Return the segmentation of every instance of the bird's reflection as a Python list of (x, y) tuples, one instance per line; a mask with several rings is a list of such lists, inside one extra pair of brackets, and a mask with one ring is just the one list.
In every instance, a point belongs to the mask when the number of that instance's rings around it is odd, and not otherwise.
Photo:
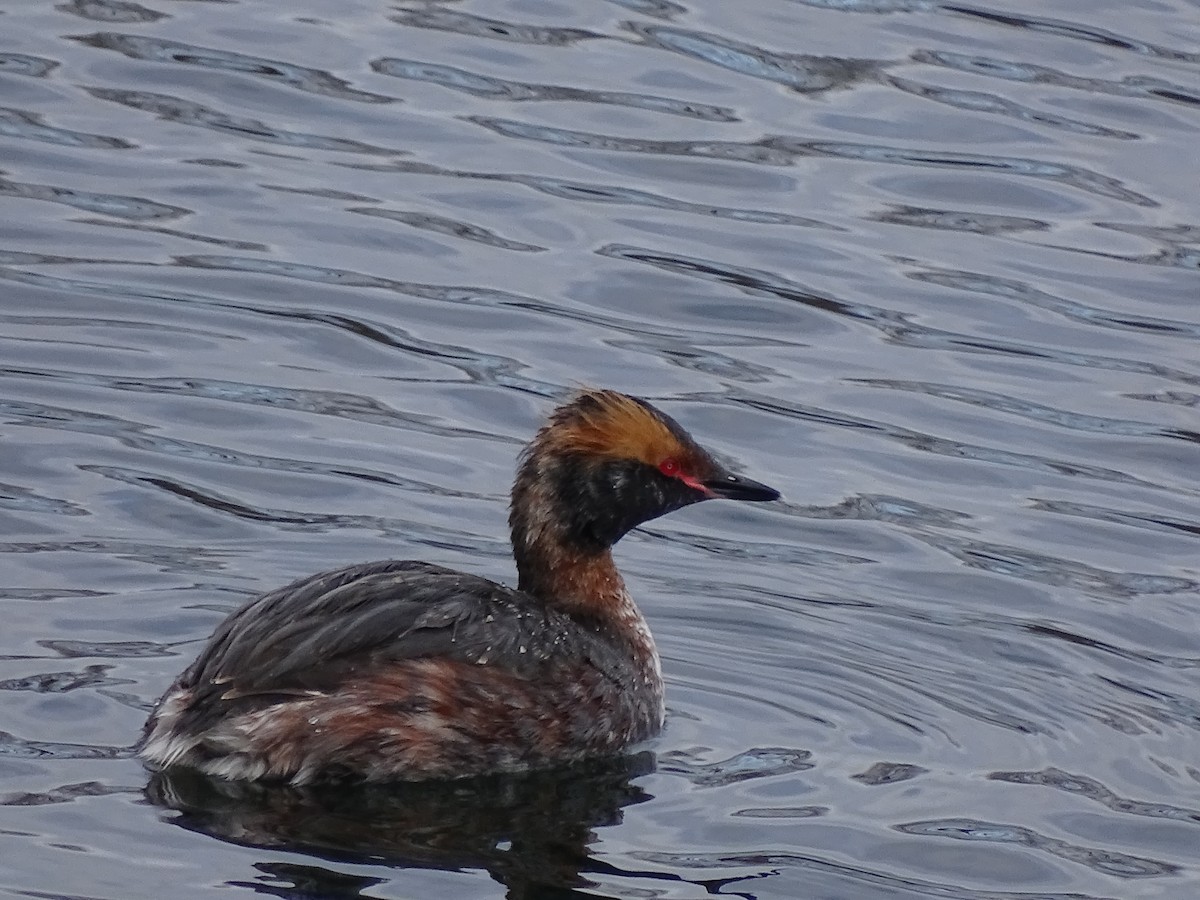
[[(282, 785), (231, 782), (190, 771), (159, 772), (152, 775), (146, 794), (153, 804), (179, 812), (174, 824), (245, 846), (302, 852), (333, 861), (448, 870), (483, 869), (507, 888), (510, 899), (584, 897), (574, 889), (593, 885), (582, 872), (608, 869), (588, 857), (595, 827), (620, 823), (623, 808), (651, 798), (631, 780), (655, 770), (654, 754), (646, 752), (620, 759), (550, 771), (452, 781), (383, 785), (334, 785), (298, 788)], [(379, 882), (327, 870), (319, 865), (269, 864), (259, 866), (277, 884), (254, 883), (254, 890), (280, 897), (358, 897)]]

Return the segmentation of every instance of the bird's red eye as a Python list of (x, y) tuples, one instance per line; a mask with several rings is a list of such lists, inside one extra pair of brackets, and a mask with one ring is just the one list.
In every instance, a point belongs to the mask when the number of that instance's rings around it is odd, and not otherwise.
[(658, 468), (662, 474), (673, 477), (678, 475), (682, 471), (679, 463), (674, 457), (668, 457), (661, 462)]

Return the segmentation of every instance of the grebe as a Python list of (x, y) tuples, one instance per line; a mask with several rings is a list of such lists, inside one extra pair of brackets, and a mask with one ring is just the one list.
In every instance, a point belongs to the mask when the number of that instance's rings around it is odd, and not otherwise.
[(710, 497), (767, 502), (780, 496), (774, 489), (728, 472), (675, 421), (645, 401), (609, 390), (584, 390), (554, 412), (521, 455), (508, 517), (519, 582), (516, 589), (424, 562), (394, 560), (366, 563), (310, 576), (252, 600), (221, 623), (199, 655), (160, 699), (145, 726), (138, 754), (153, 767), (185, 766), (228, 779), (278, 779), (298, 784), (344, 778), (374, 781), (449, 778), (505, 772), (608, 755), (660, 731), (665, 714), (660, 661), (650, 630), (615, 568), (610, 549), (629, 529), (658, 516)]

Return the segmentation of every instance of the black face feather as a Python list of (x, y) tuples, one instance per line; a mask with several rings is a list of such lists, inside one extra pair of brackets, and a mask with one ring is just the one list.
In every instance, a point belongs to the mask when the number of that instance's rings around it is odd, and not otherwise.
[(595, 553), (608, 549), (631, 529), (649, 520), (705, 499), (705, 492), (691, 487), (679, 479), (667, 476), (645, 463), (632, 460), (599, 460), (567, 456), (559, 461), (553, 474), (553, 491), (562, 501), (561, 510), (564, 541), (581, 551)]

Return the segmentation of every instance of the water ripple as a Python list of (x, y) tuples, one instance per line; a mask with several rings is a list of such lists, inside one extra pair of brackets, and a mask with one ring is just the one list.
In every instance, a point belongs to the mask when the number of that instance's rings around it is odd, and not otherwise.
[(657, 155), (682, 156), (744, 162), (775, 166), (787, 166), (792, 164), (797, 154), (778, 151), (759, 144), (712, 140), (700, 141), (631, 138), (548, 126), (491, 116), (463, 116), (464, 121), (471, 122), (502, 136), (545, 143), (559, 146)]
[[(1159, 732), (1158, 723), (1169, 723), (1200, 732), (1200, 702), (1194, 696), (1156, 687), (1145, 681), (1122, 676), (1100, 676), (1100, 680), (1107, 686), (1117, 689), (1122, 695), (1137, 698), (1137, 705), (1133, 708), (1149, 722), (1148, 728), (1141, 729), (1125, 727), (1126, 733), (1137, 734), (1147, 731)], [(1186, 689), (1190, 691), (1191, 684)]]
[(1108, 599), (1126, 599), (1149, 594), (1175, 594), (1200, 590), (1200, 582), (1193, 579), (1161, 575), (1114, 571), (1023, 548), (929, 533), (917, 537), (930, 545), (950, 554), (969, 567), (1043, 584), (1070, 587), (1082, 594)]
[[(90, 781), (59, 786), (45, 791), (12, 793), (0, 795), (0, 806), (25, 807), (69, 803), (82, 798), (99, 797), (124, 794), (135, 795), (142, 794), (143, 788), (132, 786), (116, 786), (94, 781)], [(30, 891), (26, 895), (33, 895)]]
[(1200, 270), (1200, 249), (1192, 247), (1176, 246), (1153, 253), (1134, 255), (1059, 245), (1049, 245), (1061, 250), (1137, 265), (1163, 266), (1191, 270)]
[(611, 348), (650, 354), (671, 364), (690, 371), (745, 383), (764, 383), (780, 376), (777, 370), (720, 353), (693, 343), (672, 339), (651, 338), (647, 339), (606, 339), (605, 344)]
[[(0, 858), (11, 890), (67, 897), (100, 882), (166, 896), (175, 882), (328, 895), (656, 895), (1044, 900), (1191, 896), (1200, 861), (1194, 746), (1200, 731), (1196, 453), (1200, 443), (1200, 325), (1191, 284), (1200, 268), (1200, 226), (1187, 147), (1200, 105), (1193, 1), (1046, 5), (975, 0), (609, 0), (594, 4), (414, 0), (344, 5), (58, 0), (0, 6), (0, 636)], [(659, 636), (670, 685), (670, 725), (654, 743), (662, 764), (580, 793), (581, 773), (450, 789), (414, 818), (414, 791), (314, 792), (153, 776), (142, 800), (136, 761), (124, 758), (148, 707), (222, 616), (259, 591), (332, 561), (406, 554), (497, 577), (512, 576), (501, 525), (511, 450), (576, 378), (646, 395), (792, 498), (767, 507), (707, 506), (630, 533), (619, 556)], [(152, 848), (196, 849), (182, 862)]]
[(813, 518), (872, 521), (899, 524), (909, 527), (931, 527), (975, 530), (966, 523), (972, 518), (967, 513), (938, 507), (909, 498), (880, 494), (856, 494), (832, 506), (809, 508), (805, 514)]
[(865, 564), (877, 561), (871, 558), (833, 551), (819, 550), (788, 544), (774, 544), (758, 541), (752, 543), (718, 538), (713, 536), (682, 532), (675, 530), (665, 531), (641, 525), (638, 530), (642, 534), (651, 535), (663, 545), (680, 544), (703, 553), (735, 560), (749, 560), (807, 567), (820, 567)]
[(1159, 202), (1145, 195), (1126, 188), (1120, 180), (1074, 165), (1030, 158), (906, 148), (883, 145), (822, 141), (785, 136), (763, 138), (759, 143), (769, 148), (786, 150), (797, 156), (821, 156), (929, 168), (993, 173), (1048, 180), (1089, 193), (1144, 207), (1159, 207)]
[(1200, 406), (1200, 395), (1191, 392), (1167, 390), (1147, 393), (1132, 392), (1122, 395), (1129, 398), (1149, 402), (1168, 404), (1183, 407), (1193, 407)]
[(125, 139), (82, 132), (46, 125), (41, 115), (18, 109), (0, 107), (0, 136), (13, 137), (64, 146), (91, 149), (129, 149), (135, 147), (134, 143)]
[(682, 5), (668, 0), (607, 0), (609, 2), (641, 14), (667, 20), (687, 14), (688, 9)]
[(161, 38), (113, 32), (99, 32), (89, 35), (75, 35), (68, 38), (94, 48), (114, 51), (137, 60), (193, 66), (215, 71), (233, 72), (263, 79), (309, 93), (362, 103), (395, 103), (395, 98), (351, 88), (348, 82), (326, 71), (270, 59), (229, 51), (202, 47)]
[(823, 157), (882, 164), (991, 173), (1050, 181), (1085, 192), (1143, 207), (1159, 207), (1159, 201), (1125, 187), (1120, 180), (1075, 165), (1023, 157), (1014, 157), (810, 139), (792, 136), (768, 136), (752, 142), (708, 140), (661, 140), (625, 137), (555, 127), (490, 116), (473, 115), (462, 118), (503, 136), (569, 147), (657, 155), (680, 156), (776, 166), (791, 166), (798, 158)]
[(0, 758), (32, 759), (39, 760), (81, 760), (85, 759), (98, 760), (126, 759), (133, 756), (133, 748), (114, 747), (67, 743), (26, 740), (9, 733), (0, 731)]
[(666, 26), (626, 23), (629, 29), (643, 38), (646, 44), (706, 62), (737, 73), (781, 84), (800, 94), (821, 94), (832, 90), (848, 88), (857, 82), (876, 80), (886, 64), (878, 60), (853, 59), (772, 52), (760, 47), (705, 32)]
[(86, 666), (80, 671), (53, 672), (0, 680), (0, 691), (9, 691), (59, 694), (85, 688), (125, 685), (138, 683), (132, 679), (112, 678), (106, 674), (113, 666), (98, 664)]
[[(322, 533), (337, 529), (353, 528), (371, 531), (386, 537), (400, 537), (415, 544), (471, 552), (481, 557), (508, 558), (511, 552), (506, 541), (480, 538), (457, 529), (441, 528), (420, 520), (366, 515), (303, 511), (259, 506), (157, 473), (121, 467), (81, 463), (80, 469), (129, 485), (152, 488), (207, 509), (239, 520), (269, 525), (284, 531), (302, 531)], [(98, 652), (82, 653), (78, 655), (112, 655)], [(151, 648), (146, 654), (160, 655)], [(38, 642), (47, 645), (51, 642)]]
[(404, 59), (382, 58), (371, 61), (371, 68), (379, 73), (399, 78), (427, 82), (491, 100), (508, 102), (545, 101), (581, 102), (632, 108), (715, 122), (734, 122), (739, 120), (734, 111), (728, 108), (652, 95), (622, 92), (591, 90), (575, 87), (517, 82), (484, 75), (453, 67)]
[(1166, 427), (1152, 423), (1075, 413), (1000, 393), (936, 383), (888, 379), (852, 378), (849, 382), (866, 386), (917, 393), (932, 397), (962, 403), (1072, 430), (1113, 435), (1145, 437), (1161, 437), (1200, 444), (1200, 431)]
[(855, 780), (866, 785), (875, 786), (890, 784), (914, 779), (928, 773), (929, 770), (917, 765), (902, 763), (878, 762), (865, 771), (851, 776)]
[(991, 93), (926, 85), (895, 76), (888, 76), (887, 83), (906, 93), (962, 110), (1002, 116), (1037, 125), (1088, 136), (1124, 140), (1136, 140), (1141, 138), (1137, 133), (1086, 122), (1031, 108)]
[(1086, 798), (1124, 815), (1162, 819), (1200, 826), (1200, 810), (1161, 802), (1140, 801), (1119, 796), (1097, 780), (1084, 775), (1076, 774), (1052, 767), (1037, 771), (995, 771), (986, 776), (991, 780), (1014, 784), (1047, 787)]
[(153, 114), (160, 119), (196, 127), (251, 140), (290, 147), (362, 154), (389, 155), (399, 151), (367, 144), (353, 139), (330, 137), (311, 133), (291, 131), (274, 127), (259, 120), (229, 115), (198, 103), (163, 94), (139, 91), (90, 87), (83, 89), (96, 98)]
[(964, 818), (921, 821), (895, 825), (896, 830), (906, 834), (957, 840), (1016, 844), (1094, 869), (1107, 875), (1122, 878), (1137, 878), (1158, 877), (1179, 874), (1181, 867), (1173, 863), (1134, 856), (1111, 850), (1078, 846), (1062, 840), (1050, 838), (1029, 828)]
[[(700, 342), (714, 346), (790, 346), (791, 342), (758, 336), (749, 338), (727, 332), (690, 328), (664, 328), (646, 320), (579, 309), (493, 289), (407, 283), (344, 270), (238, 257), (192, 257), (178, 257), (176, 263), (187, 266), (255, 272), (329, 283), (369, 286), (449, 303), (506, 307), (545, 317), (583, 323), (621, 333), (673, 342)], [(82, 295), (115, 296), (201, 305), (207, 307), (236, 310), (254, 315), (307, 319), (324, 324), (335, 324), (361, 335), (381, 335), (384, 343), (395, 339), (387, 336), (403, 333), (391, 326), (378, 328), (335, 314), (296, 309), (278, 309), (182, 292), (138, 288), (126, 283), (110, 284), (24, 271), (0, 265), (0, 280), (50, 287)], [(557, 398), (564, 395), (563, 387), (519, 374), (526, 365), (500, 356), (448, 353), (443, 358), (450, 364), (455, 360), (474, 381), (518, 389), (539, 396)], [(28, 369), (22, 370), (35, 377), (65, 377), (65, 373)], [(107, 386), (114, 386), (110, 376), (88, 376), (75, 372), (71, 378), (101, 378)], [(43, 257), (40, 262), (58, 262)]]
[(993, 10), (946, 3), (941, 3), (939, 8), (957, 15), (981, 20), (994, 24), (1100, 45), (1106, 48), (1130, 51), (1136, 54), (1179, 62), (1200, 63), (1200, 53), (1179, 51), (1121, 35), (1114, 32), (1077, 22), (1011, 13), (1003, 13)]
[[(428, 163), (398, 160), (382, 164), (348, 164), (357, 169), (490, 181), (521, 185), (553, 197), (579, 202), (638, 206), (757, 224), (799, 226), (841, 231), (846, 229), (815, 219), (785, 212), (727, 207), (715, 204), (690, 202), (635, 188), (619, 185), (568, 180), (549, 176), (448, 169)], [(276, 190), (294, 190), (277, 186), (267, 186)]]
[(15, 485), (0, 483), (0, 509), (4, 509), (43, 514), (73, 516), (81, 516), (90, 515), (89, 511), (80, 505), (65, 500), (43, 496), (27, 488)]
[(1133, 235), (1137, 235), (1173, 248), (1182, 245), (1193, 245), (1200, 244), (1200, 225), (1179, 224), (1175, 225), (1150, 225), (1137, 223), (1095, 222), (1096, 227)]
[[(86, 384), (117, 390), (220, 400), (404, 428), (405, 430), (445, 437), (471, 437), (507, 441), (488, 432), (443, 424), (433, 416), (403, 412), (373, 398), (344, 392), (326, 391), (198, 378), (158, 378), (142, 379), (75, 372), (9, 368), (0, 372)], [(65, 418), (75, 423), (84, 419), (101, 423), (108, 429), (114, 425), (121, 431), (138, 430), (127, 421), (97, 414), (89, 414), (0, 400), (0, 413), (30, 416), (36, 421)]]
[[(82, 224), (115, 229), (125, 229), (145, 234), (156, 234), (193, 242), (219, 246), (230, 250), (266, 252), (270, 249), (267, 245), (257, 242), (226, 238), (134, 221), (116, 221), (97, 218), (81, 217), (74, 221)], [(133, 323), (129, 323), (129, 327), (138, 327)]]
[(192, 210), (139, 197), (83, 191), (52, 185), (14, 182), (0, 177), (0, 196), (43, 201), (62, 204), (78, 209), (137, 221), (171, 219), (191, 214)]
[(38, 78), (43, 78), (60, 65), (57, 61), (27, 54), (15, 53), (0, 53), (0, 74), (10, 74)]
[[(196, 546), (175, 546), (117, 539), (101, 540), (0, 542), (0, 554), (80, 553), (93, 554), (101, 558), (115, 558), (150, 564), (165, 572), (193, 573), (198, 571), (217, 572), (226, 568), (227, 559), (236, 554), (232, 551)], [(48, 600), (73, 598), (80, 595), (67, 589), (47, 589), (43, 594), (23, 598)]]
[(820, 806), (802, 806), (798, 807), (775, 807), (738, 809), (730, 812), (731, 816), (744, 818), (763, 819), (805, 819), (828, 815), (830, 811), (828, 807)]
[(789, 0), (792, 2), (819, 9), (853, 13), (882, 14), (920, 12), (928, 12), (936, 10), (940, 4), (939, 0)]
[(667, 774), (682, 775), (695, 785), (701, 787), (721, 787), (749, 780), (778, 776), (811, 769), (815, 766), (811, 761), (812, 755), (809, 751), (784, 748), (753, 748), (721, 761), (709, 763), (699, 762), (705, 750), (675, 751), (658, 756), (658, 770)]
[[(914, 323), (910, 314), (862, 303), (840, 300), (810, 289), (776, 273), (632, 245), (610, 244), (597, 249), (598, 255), (650, 265), (666, 271), (733, 286), (752, 294), (761, 293), (800, 303), (806, 307), (867, 324), (883, 332), (890, 342), (913, 348), (1002, 355), (1034, 359), (1044, 359), (1067, 365), (1144, 374), (1192, 385), (1200, 385), (1200, 375), (1152, 362), (1071, 351), (1054, 347), (951, 332)], [(1057, 304), (1060, 310), (1074, 309), (1082, 315), (1083, 307), (1064, 302)], [(1038, 296), (1027, 293), (1022, 298), (1033, 296), (1038, 300), (1055, 299), (1048, 295)], [(988, 284), (983, 278), (975, 278), (972, 284)]]
[(631, 855), (650, 863), (692, 869), (749, 869), (759, 872), (758, 877), (771, 877), (781, 870), (796, 869), (804, 873), (806, 883), (813, 873), (833, 877), (853, 884), (885, 890), (888, 896), (915, 896), (945, 900), (1116, 900), (1111, 897), (1075, 892), (1042, 892), (977, 890), (949, 882), (936, 882), (882, 869), (844, 863), (818, 856), (777, 850), (728, 853), (637, 851)]
[(912, 55), (914, 61), (940, 67), (1009, 81), (1056, 86), (1085, 92), (1160, 101), (1192, 107), (1200, 106), (1200, 93), (1158, 78), (1147, 76), (1127, 76), (1119, 81), (1073, 76), (1047, 66), (986, 56), (965, 54), (949, 51), (919, 50)]
[(1200, 520), (1190, 521), (1173, 518), (1157, 511), (1153, 513), (1131, 513), (1094, 505), (1074, 502), (1033, 498), (1030, 508), (1057, 514), (1076, 516), (1149, 530), (1200, 537)]
[(74, 589), (68, 588), (23, 588), (11, 586), (2, 586), (0, 590), (0, 599), (36, 602), (51, 602), (61, 600), (89, 599), (110, 596), (109, 592), (78, 588)]
[(800, 303), (807, 307), (861, 321), (899, 323), (905, 320), (901, 313), (865, 304), (848, 302), (830, 297), (773, 273), (741, 266), (726, 264), (702, 258), (660, 251), (639, 246), (613, 243), (604, 245), (595, 251), (598, 256), (648, 265), (669, 272), (736, 287), (751, 292), (759, 292)]
[[(576, 321), (628, 334), (694, 340), (717, 345), (740, 346), (750, 342), (760, 346), (771, 341), (760, 337), (749, 339), (725, 331), (700, 328), (671, 328), (637, 316), (626, 317), (570, 308), (558, 303), (488, 287), (428, 284), (406, 282), (347, 269), (244, 257), (190, 255), (176, 257), (175, 264), (190, 267), (274, 275), (317, 283), (382, 289), (417, 297), (449, 303), (473, 306), (513, 308), (545, 316)], [(789, 340), (777, 339), (776, 346), (793, 346)], [(13, 272), (10, 277), (20, 278), (26, 274)], [(535, 382), (525, 382), (526, 387), (536, 386)], [(0, 267), (0, 278), (5, 277), (5, 271)]]
[(189, 459), (253, 469), (354, 480), (380, 485), (386, 485), (431, 496), (451, 497), (461, 499), (504, 500), (502, 496), (445, 487), (434, 483), (379, 470), (339, 463), (328, 463), (262, 455), (225, 447), (175, 439), (149, 434), (130, 434), (120, 437), (121, 442), (130, 447), (178, 459)]
[(721, 395), (727, 400), (754, 409), (804, 421), (854, 430), (868, 430), (896, 441), (912, 449), (937, 455), (1064, 475), (1139, 486), (1175, 493), (1182, 491), (1190, 494), (1198, 492), (1175, 485), (1164, 485), (1115, 469), (1081, 463), (1073, 458), (1058, 458), (1012, 451), (940, 437), (894, 424), (786, 401), (740, 389)]
[(872, 216), (874, 220), (883, 223), (975, 234), (991, 235), (1027, 231), (1045, 231), (1051, 227), (1051, 223), (1038, 219), (959, 210), (936, 209), (908, 206), (894, 206)]
[[(1200, 323), (1149, 316), (1127, 311), (1114, 312), (1055, 295), (1021, 280), (961, 270), (922, 266), (905, 274), (912, 280), (982, 295), (1001, 297), (1053, 312), (1066, 319), (1100, 327), (1159, 335), (1193, 338), (1200, 338)], [(918, 263), (914, 260), (905, 260), (913, 265)]]
[(549, 249), (543, 246), (517, 241), (499, 236), (493, 231), (481, 226), (429, 213), (413, 211), (382, 209), (371, 207), (351, 207), (346, 210), (352, 213), (398, 222), (416, 228), (505, 250), (520, 252), (542, 252)]
[[(155, 433), (151, 426), (129, 420), (60, 407), (0, 400), (0, 411), (7, 414), (6, 423), (87, 434), (100, 434), (114, 438), (131, 448), (176, 459), (195, 460), (252, 469), (355, 480), (382, 485), (387, 485), (428, 495), (475, 499), (503, 499), (496, 496), (443, 487), (434, 483), (365, 467), (271, 456), (232, 448), (173, 438)], [(0, 507), (21, 508), (66, 515), (88, 515), (88, 510), (59, 509), (53, 505), (64, 502), (18, 492), (24, 489), (12, 488), (8, 498), (4, 497), (5, 486), (0, 485)], [(103, 379), (94, 381), (89, 378), (82, 383), (103, 385), (118, 390), (132, 389), (126, 384), (104, 384)]]
[(54, 652), (61, 657), (70, 659), (83, 658), (140, 659), (178, 656), (178, 652), (174, 645), (148, 641), (110, 641), (106, 642), (60, 639), (46, 639), (37, 641), (37, 645)]
[[(174, 293), (170, 300), (262, 317), (329, 327), (393, 350), (436, 361), (459, 370), (476, 383), (518, 385), (535, 393), (545, 393), (546, 385), (519, 375), (527, 365), (512, 358), (467, 347), (422, 339), (395, 325), (311, 307), (272, 307), (216, 298)], [(213, 268), (224, 264), (275, 273), (283, 268), (295, 278), (307, 275), (307, 267), (296, 267), (264, 261), (258, 267), (248, 258), (222, 257), (178, 257), (177, 263)], [(460, 299), (459, 289), (414, 284), (347, 273), (360, 282), (420, 297), (439, 299)], [(135, 382), (127, 382), (101, 375), (25, 368), (19, 374), (44, 378), (70, 378), (115, 389), (130, 389)], [(56, 281), (4, 268), (2, 263), (39, 262), (61, 262), (67, 259), (29, 258), (28, 254), (0, 251), (0, 278), (51, 284)], [(72, 291), (108, 293), (106, 286), (72, 279), (70, 283)], [(339, 270), (313, 269), (322, 280), (335, 279), (342, 274)], [(154, 324), (122, 322), (130, 327), (170, 328)], [(537, 304), (531, 300), (514, 304), (520, 306)], [(74, 259), (76, 263), (89, 261)]]
[(56, 9), (93, 21), (130, 24), (154, 22), (171, 16), (164, 13), (149, 9), (137, 3), (124, 0), (70, 0), (70, 2), (57, 5)]
[(422, 9), (401, 9), (390, 17), (392, 21), (404, 26), (455, 33), (460, 35), (527, 44), (554, 46), (566, 46), (583, 41), (607, 37), (602, 34), (586, 29), (521, 24), (428, 6)]
[(1099, 640), (1063, 626), (1044, 622), (1028, 622), (1020, 620), (999, 622), (1006, 627), (1016, 628), (1040, 639), (1048, 639), (1062, 642), (1131, 661), (1148, 663), (1179, 669), (1191, 669), (1200, 668), (1200, 660), (1191, 658), (1173, 657), (1159, 653), (1131, 649), (1112, 642)]

